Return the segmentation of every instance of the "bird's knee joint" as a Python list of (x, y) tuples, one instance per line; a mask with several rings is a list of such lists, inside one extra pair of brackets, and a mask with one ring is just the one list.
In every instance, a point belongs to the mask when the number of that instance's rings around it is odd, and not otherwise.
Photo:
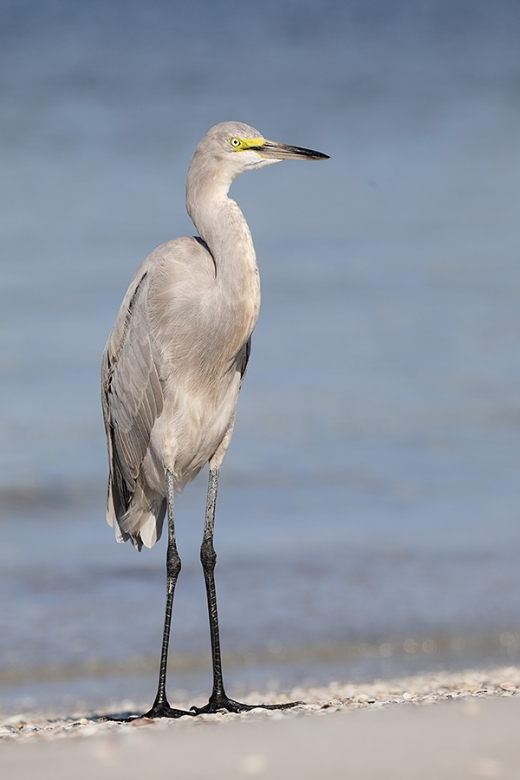
[(203, 542), (200, 552), (200, 558), (203, 568), (209, 568), (214, 569), (216, 564), (217, 556), (216, 552), (211, 544), (207, 544)]
[(166, 564), (167, 572), (167, 577), (171, 580), (176, 580), (181, 570), (181, 561), (178, 556), (172, 560), (167, 561), (167, 566)]

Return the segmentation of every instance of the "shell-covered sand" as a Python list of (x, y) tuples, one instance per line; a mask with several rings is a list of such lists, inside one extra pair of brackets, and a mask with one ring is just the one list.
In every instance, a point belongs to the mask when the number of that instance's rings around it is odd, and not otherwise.
[[(236, 714), (223, 711), (213, 714), (205, 714), (194, 717), (187, 715), (175, 720), (166, 719), (154, 720), (138, 717), (139, 713), (146, 709), (146, 703), (118, 702), (100, 712), (74, 711), (69, 713), (23, 712), (3, 718), (0, 710), (0, 741), (22, 741), (60, 739), (109, 734), (113, 735), (132, 732), (137, 728), (168, 729), (196, 727), (202, 723), (229, 723), (235, 721), (279, 720), (299, 718), (311, 713), (320, 714), (361, 709), (391, 708), (406, 705), (429, 705), (443, 701), (464, 701), (469, 709), (479, 700), (495, 697), (520, 697), (520, 666), (484, 670), (469, 670), (461, 672), (438, 672), (408, 677), (357, 684), (334, 682), (325, 687), (296, 688), (284, 693), (267, 693), (253, 692), (243, 700), (248, 704), (275, 704), (296, 701), (305, 702), (287, 710), (267, 710), (260, 706), (251, 711)], [(171, 701), (173, 707), (188, 710), (193, 705), (202, 706), (205, 702), (200, 699), (188, 702)], [(113, 719), (131, 717), (129, 723)]]
[[(357, 780), (460, 780), (466, 778), (499, 778), (517, 780), (520, 776), (520, 666), (458, 673), (441, 672), (363, 684), (331, 682), (327, 687), (295, 689), (283, 695), (251, 693), (248, 702), (274, 703), (300, 699), (307, 703), (282, 711), (258, 708), (243, 714), (220, 713), (193, 717), (188, 715), (176, 720), (151, 720), (138, 717), (128, 722), (119, 722), (106, 717), (141, 712), (142, 708), (128, 702), (117, 703), (105, 712), (74, 711), (66, 714), (27, 712), (0, 719), (0, 777), (5, 780), (138, 780), (158, 777), (185, 780), (218, 780), (253, 777), (275, 780), (320, 780), (326, 778)], [(188, 703), (174, 701), (176, 707), (188, 707)]]

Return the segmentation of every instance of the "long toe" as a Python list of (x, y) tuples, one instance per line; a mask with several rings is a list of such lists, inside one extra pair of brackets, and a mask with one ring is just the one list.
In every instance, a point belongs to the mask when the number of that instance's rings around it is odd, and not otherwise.
[(259, 708), (271, 710), (285, 709), (289, 709), (302, 704), (300, 701), (281, 704), (272, 704), (268, 705), (262, 704), (248, 705), (229, 698), (225, 695), (221, 696), (212, 696), (206, 706), (200, 708), (196, 707), (191, 707), (191, 713), (195, 715), (213, 713), (223, 710), (236, 713), (253, 710)]

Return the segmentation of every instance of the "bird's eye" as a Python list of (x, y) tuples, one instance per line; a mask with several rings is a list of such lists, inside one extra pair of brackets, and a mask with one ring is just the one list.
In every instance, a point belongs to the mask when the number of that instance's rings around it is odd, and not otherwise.
[(231, 145), (236, 148), (240, 146), (240, 140), (237, 138), (232, 138), (230, 141)]

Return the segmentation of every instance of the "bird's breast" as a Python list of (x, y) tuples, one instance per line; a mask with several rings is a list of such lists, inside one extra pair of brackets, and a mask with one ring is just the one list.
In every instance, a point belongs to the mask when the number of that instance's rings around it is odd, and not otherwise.
[(260, 302), (260, 284), (256, 265), (242, 266), (237, 274), (219, 273), (219, 269), (202, 249), (185, 241), (180, 248), (188, 254), (185, 263), (176, 241), (174, 258), (170, 252), (155, 272), (150, 283), (148, 312), (164, 399), (163, 411), (152, 431), (151, 448), (166, 467), (174, 469), (178, 488), (194, 477), (216, 450), (233, 420), (242, 377), (247, 361), (247, 345), (258, 317)]

